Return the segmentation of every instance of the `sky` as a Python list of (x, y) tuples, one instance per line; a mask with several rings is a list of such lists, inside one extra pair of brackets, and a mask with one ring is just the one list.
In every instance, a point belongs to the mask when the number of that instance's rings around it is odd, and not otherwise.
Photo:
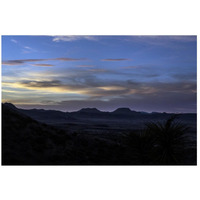
[(197, 52), (196, 46), (197, 40), (196, 36), (108, 36), (55, 36), (2, 36), (2, 102), (10, 102), (21, 108), (30, 109), (34, 108), (51, 109), (66, 111), (76, 111), (82, 108), (96, 108), (102, 111), (112, 111), (120, 107), (127, 107), (134, 111), (189, 113), (196, 111)]

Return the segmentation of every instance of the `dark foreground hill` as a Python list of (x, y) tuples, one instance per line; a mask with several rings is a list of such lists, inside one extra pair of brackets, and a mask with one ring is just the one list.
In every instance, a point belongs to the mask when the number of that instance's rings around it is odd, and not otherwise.
[(65, 131), (57, 129), (55, 127), (40, 123), (34, 120), (17, 110), (14, 106), (6, 105), (2, 105), (2, 164), (5, 165), (72, 165), (105, 164), (131, 164), (123, 160), (123, 149), (114, 141), (109, 141), (96, 137), (91, 136), (89, 137), (77, 133), (69, 134)]
[[(159, 164), (170, 165), (178, 164), (187, 165), (196, 165), (196, 140), (191, 141), (187, 136), (189, 130), (181, 125), (176, 125), (170, 118), (163, 124), (153, 124), (148, 128), (140, 132), (127, 130), (121, 135), (118, 131), (110, 130), (108, 134), (89, 134), (83, 129), (80, 131), (70, 131), (66, 128), (62, 129), (39, 122), (26, 115), (25, 110), (17, 109), (13, 104), (2, 104), (2, 164), (5, 165), (155, 165)], [(57, 119), (67, 116), (58, 111), (31, 110), (31, 115), (41, 113), (46, 117), (47, 116), (52, 119)], [(90, 116), (102, 113), (95, 109), (90, 110), (83, 110), (75, 116)], [(120, 111), (126, 112), (126, 109), (124, 109)], [(70, 120), (70, 118), (66, 118), (63, 120)], [(74, 120), (73, 116), (69, 117)]]
[(57, 153), (58, 149), (55, 148), (55, 144), (63, 141), (67, 142), (71, 140), (70, 136), (54, 128), (38, 122), (25, 115), (9, 105), (2, 105), (2, 164), (5, 165), (43, 164), (51, 163), (51, 161)]

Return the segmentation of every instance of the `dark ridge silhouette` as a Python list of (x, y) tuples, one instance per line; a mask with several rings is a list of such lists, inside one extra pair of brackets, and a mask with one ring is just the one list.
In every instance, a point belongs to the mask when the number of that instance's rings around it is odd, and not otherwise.
[(122, 158), (123, 151), (120, 152), (121, 148), (116, 142), (97, 137), (84, 135), (84, 133), (79, 133), (75, 132), (72, 134), (68, 134), (68, 132), (55, 128), (55, 127), (40, 123), (21, 113), (4, 104), (2, 106), (2, 164), (5, 165), (77, 165), (118, 164), (128, 164), (128, 162), (123, 162)]
[[(112, 129), (119, 132), (123, 129), (127, 129), (128, 126), (131, 129), (138, 129), (144, 127), (145, 123), (151, 120), (155, 121), (156, 120), (164, 120), (170, 117), (174, 113), (160, 113), (156, 112), (152, 113), (140, 112), (132, 111), (128, 108), (119, 108), (112, 112), (102, 112), (95, 108), (84, 108), (79, 111), (73, 112), (65, 112), (53, 110), (36, 109), (32, 109), (28, 110), (16, 108), (13, 104), (4, 104), (34, 119), (43, 123), (59, 126), (65, 127), (65, 128), (69, 125), (73, 125), (73, 128), (70, 127), (71, 130), (75, 130), (89, 129), (98, 129), (98, 131), (102, 131), (107, 130), (102, 127), (107, 127), (109, 131)], [(179, 114), (179, 119), (185, 123), (189, 123), (193, 128), (196, 128), (196, 114)]]
[[(65, 134), (61, 131), (57, 130), (53, 127), (42, 124), (32, 119), (19, 111), (18, 111), (11, 106), (7, 104), (3, 104), (2, 107), (2, 165), (27, 165), (42, 164), (46, 164), (50, 162), (48, 156), (52, 156), (50, 152), (54, 150), (51, 142), (55, 137), (57, 140), (66, 139), (70, 139), (70, 136)], [(45, 156), (46, 152), (49, 155)]]
[(54, 121), (62, 120), (66, 120), (68, 119), (68, 115), (67, 117), (66, 113), (59, 111), (52, 110), (36, 109), (26, 110), (22, 109), (18, 109), (18, 110), (27, 115), (37, 120), (41, 121), (45, 121), (52, 120), (50, 121), (56, 120)]
[(99, 113), (102, 111), (97, 110), (99, 109), (93, 108), (84, 108), (80, 110), (77, 112), (91, 113)]
[(119, 108), (114, 111), (112, 112), (114, 113), (123, 114), (127, 113), (131, 113), (132, 111), (131, 112), (130, 108)]
[(6, 103), (8, 102), (4, 103), (4, 105), (13, 109), (17, 109), (16, 106), (11, 103)]
[(127, 117), (138, 115), (144, 114), (145, 113), (133, 111), (129, 108), (119, 108), (112, 112), (112, 115), (123, 116), (129, 116)]
[[(191, 133), (192, 128), (185, 125), (177, 119), (177, 115), (168, 115), (161, 121), (156, 121), (148, 120), (148, 123), (144, 124), (144, 128), (138, 129), (138, 125), (132, 130), (128, 129), (127, 125), (123, 125), (126, 129), (121, 130), (119, 125), (121, 120), (126, 124), (126, 118), (121, 118), (117, 121), (117, 127), (111, 119), (111, 123), (103, 124), (95, 121), (88, 127), (88, 118), (84, 122), (86, 114), (80, 116), (80, 112), (76, 112), (75, 115), (84, 118), (82, 122), (79, 118), (76, 124), (74, 120), (63, 128), (61, 125), (56, 126), (57, 121), (51, 125), (44, 124), (26, 115), (23, 109), (17, 109), (13, 104), (2, 104), (2, 164), (5, 165), (196, 165), (197, 161), (196, 156), (196, 133), (194, 127)], [(25, 112), (32, 115), (32, 112), (53, 114), (62, 118), (63, 112), (57, 111), (49, 111), (33, 109)], [(194, 122), (194, 116), (190, 114), (187, 120)], [(92, 117), (91, 121), (93, 121), (93, 116), (96, 116), (96, 113), (89, 113)], [(64, 124), (70, 122), (70, 118), (66, 118)], [(78, 126), (78, 130), (72, 129)], [(112, 112), (106, 115), (111, 116)], [(64, 113), (65, 116), (70, 113)], [(191, 135), (195, 136), (191, 139)], [(100, 131), (95, 133), (94, 131)], [(103, 112), (98, 111), (102, 114)]]

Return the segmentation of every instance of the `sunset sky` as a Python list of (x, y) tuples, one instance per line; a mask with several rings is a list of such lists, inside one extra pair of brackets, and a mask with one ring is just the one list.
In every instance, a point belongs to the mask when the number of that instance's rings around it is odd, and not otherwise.
[(95, 107), (103, 111), (112, 111), (120, 107), (128, 107), (133, 110), (150, 112), (154, 111), (163, 112), (196, 112), (196, 66), (197, 62), (196, 49), (196, 36), (2, 36), (2, 101), (12, 103), (21, 108), (36, 108), (53, 109), (65, 111), (74, 111), (88, 107)]

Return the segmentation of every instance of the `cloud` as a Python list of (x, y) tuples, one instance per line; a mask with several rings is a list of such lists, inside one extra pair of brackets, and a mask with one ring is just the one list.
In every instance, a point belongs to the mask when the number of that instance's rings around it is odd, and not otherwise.
[(32, 66), (36, 66), (49, 67), (55, 66), (56, 65), (48, 64), (32, 64)]
[(8, 66), (16, 65), (20, 65), (24, 64), (24, 62), (20, 60), (11, 60), (7, 61), (2, 61), (2, 65), (10, 65)]
[(3, 82), (2, 85), (6, 87), (19, 88), (21, 88), (31, 90), (43, 91), (46, 93), (71, 93), (82, 94), (87, 93), (87, 86), (83, 84), (67, 84), (59, 80), (40, 80), (42, 81), (34, 80), (21, 80), (23, 81), (15, 82)]
[(31, 62), (46, 61), (50, 59), (23, 59), (21, 60), (14, 60), (2, 61), (2, 65), (21, 65), (26, 63), (27, 62)]
[(52, 59), (48, 59), (50, 60), (54, 60), (67, 61), (73, 61), (86, 60), (86, 58), (56, 58)]
[(11, 39), (10, 41), (16, 44), (21, 48), (22, 48), (22, 53), (27, 53), (38, 52), (38, 51), (28, 46), (23, 45), (22, 43), (14, 39)]
[(109, 58), (107, 59), (103, 59), (100, 61), (124, 61), (129, 60), (131, 59), (121, 58), (115, 59)]
[[(47, 104), (39, 106), (34, 104), (27, 106), (21, 103), (21, 107), (28, 109), (36, 107), (37, 108), (49, 109), (53, 109), (67, 111), (76, 111), (82, 109), (82, 108), (95, 107), (100, 110), (105, 111), (112, 111), (120, 107), (129, 107), (131, 110), (153, 112), (151, 111), (164, 112), (196, 112), (196, 94), (189, 95), (173, 93), (163, 93), (160, 95), (155, 95), (145, 94), (141, 97), (134, 94), (129, 97), (125, 96), (121, 98), (117, 97), (113, 97), (112, 99), (106, 97), (104, 98), (89, 99), (72, 100), (68, 98), (62, 99), (61, 100), (57, 98), (54, 103)], [(20, 103), (18, 101), (18, 106)]]
[[(166, 83), (161, 82), (147, 83), (143, 83), (131, 80), (122, 81), (118, 80), (105, 80), (99, 79), (93, 75), (76, 74), (76, 76), (64, 77), (56, 77), (59, 79), (45, 80), (40, 80), (36, 79), (28, 80), (20, 80), (12, 82), (3, 82), (2, 85), (4, 90), (6, 89), (11, 90), (20, 89), (36, 92), (40, 94), (40, 100), (52, 100), (64, 102), (66, 106), (65, 109), (77, 109), (83, 107), (88, 107), (89, 105), (93, 105), (93, 107), (103, 108), (104, 110), (111, 109), (115, 107), (124, 106), (132, 108), (134, 110), (159, 111), (170, 111), (177, 112), (177, 108), (181, 106), (190, 109), (194, 111), (195, 107), (188, 105), (196, 102), (196, 82), (186, 81)], [(81, 100), (73, 103), (72, 99), (78, 99), (75, 97), (71, 98), (70, 94), (73, 94)], [(12, 99), (25, 98), (23, 94), (17, 96)], [(46, 94), (50, 95), (52, 96), (47, 96)]]
[[(60, 101), (78, 99), (82, 100), (84, 103), (79, 105), (88, 105), (94, 101), (98, 102), (100, 107), (100, 102), (109, 101), (108, 107), (114, 106), (114, 102), (118, 102), (118, 106), (132, 106), (132, 107), (136, 106), (142, 110), (153, 110), (160, 111), (158, 110), (167, 107), (167, 110), (171, 109), (175, 109), (179, 102), (180, 106), (185, 105), (189, 102), (195, 102), (196, 88), (196, 82), (187, 79), (187, 77), (178, 77), (169, 83), (165, 82), (159, 82), (160, 79), (147, 80), (143, 81), (143, 79), (140, 80), (140, 76), (147, 76), (147, 74), (143, 74), (143, 70), (146, 70), (145, 66), (141, 70), (141, 74), (138, 74), (135, 70), (131, 73), (128, 69), (125, 75), (123, 71), (121, 72), (113, 71), (109, 70), (104, 76), (100, 76), (101, 74), (94, 73), (98, 71), (102, 73), (104, 69), (98, 69), (85, 65), (86, 69), (79, 68), (77, 67), (68, 69), (48, 68), (48, 70), (41, 72), (37, 75), (30, 71), (29, 75), (23, 74), (19, 79), (14, 76), (8, 80), (4, 80), (2, 84), (3, 89), (13, 90), (20, 89), (26, 90), (35, 94), (41, 94), (40, 100), (51, 100)], [(17, 96), (12, 99), (24, 98), (24, 94), (19, 93), (17, 98)], [(148, 72), (148, 76), (157, 76), (152, 69), (152, 74)], [(32, 60), (34, 59), (27, 59), (19, 61), (23, 62)], [(113, 75), (108, 77), (107, 73)], [(127, 66), (131, 68), (136, 66)], [(180, 101), (182, 96), (183, 102)], [(148, 68), (146, 69), (150, 70), (153, 68)], [(121, 78), (122, 74), (125, 78)], [(10, 97), (12, 97), (12, 93), (10, 93)], [(77, 96), (73, 98), (71, 95)], [(177, 77), (177, 74), (173, 75)], [(78, 102), (76, 106), (79, 106)]]
[(32, 48), (28, 46), (24, 46), (25, 49), (32, 50)]
[(47, 59), (28, 59), (16, 60), (12, 60), (2, 61), (2, 65), (20, 65), (24, 64), (28, 62), (32, 62), (47, 61), (57, 60), (62, 61), (74, 61), (87, 60), (84, 58), (51, 58)]
[(27, 87), (34, 88), (40, 87), (41, 88), (57, 87), (63, 85), (60, 83), (62, 82), (58, 80), (44, 81), (34, 81), (28, 80), (30, 81), (24, 81), (19, 84), (21, 84)]
[(72, 36), (53, 36), (53, 37), (52, 41), (57, 42), (63, 41), (65, 42), (69, 42), (73, 41), (82, 40), (82, 39), (94, 41), (98, 40), (97, 36), (83, 36), (85, 35), (79, 36), (74, 35)]
[(10, 41), (17, 44), (19, 42), (17, 40), (11, 39)]
[(28, 46), (23, 46), (24, 50), (23, 48), (23, 53), (29, 53), (34, 52), (38, 52), (38, 51)]
[(121, 81), (115, 79), (109, 80), (108, 79), (104, 80), (97, 78), (94, 74), (81, 73), (77, 73), (69, 75), (71, 76), (66, 75), (62, 76), (62, 74), (55, 76), (56, 78), (44, 80), (40, 77), (36, 79), (30, 77), (29, 80), (25, 80), (21, 79), (17, 81), (11, 80), (12, 82), (7, 81), (2, 83), (2, 85), (9, 87), (21, 88), (35, 90), (40, 90), (52, 92), (65, 92), (81, 94), (86, 94), (92, 97), (96, 96), (101, 97), (117, 95), (119, 96), (128, 95), (146, 95), (144, 94), (154, 95), (166, 93), (174, 93), (181, 94), (179, 93), (190, 94), (196, 92), (196, 82), (189, 81), (185, 81), (171, 83), (155, 82), (149, 82), (143, 83), (136, 81), (131, 80)]

